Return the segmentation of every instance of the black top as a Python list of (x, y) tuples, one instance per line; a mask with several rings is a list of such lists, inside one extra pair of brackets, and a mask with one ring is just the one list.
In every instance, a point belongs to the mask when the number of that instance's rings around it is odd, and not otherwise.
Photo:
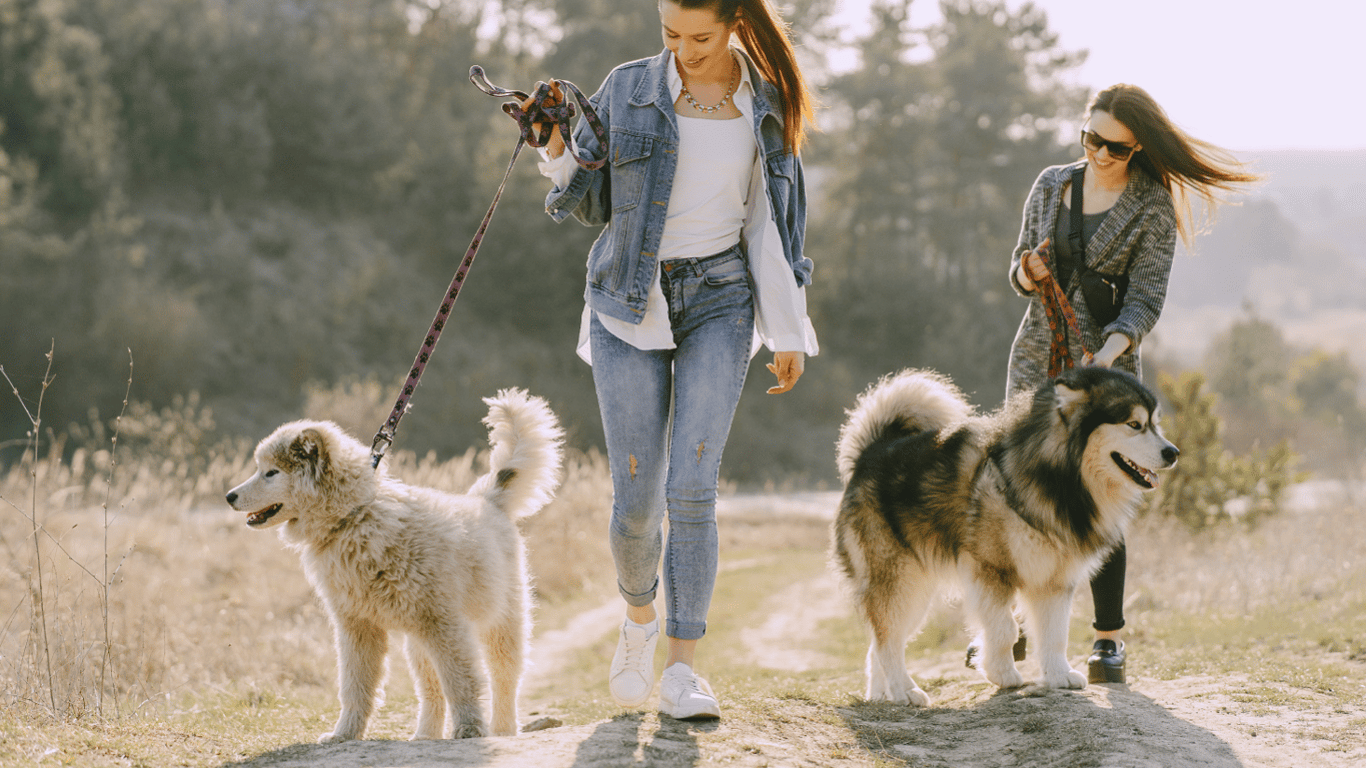
[[(1077, 255), (1072, 252), (1069, 236), (1069, 224), (1070, 216), (1060, 215), (1056, 219), (1054, 231), (1051, 241), (1058, 273), (1057, 278), (1058, 284), (1066, 290), (1072, 275), (1080, 265), (1077, 259)], [(1091, 214), (1082, 214), (1082, 237), (1083, 245), (1090, 241), (1110, 211), (1107, 210)]]

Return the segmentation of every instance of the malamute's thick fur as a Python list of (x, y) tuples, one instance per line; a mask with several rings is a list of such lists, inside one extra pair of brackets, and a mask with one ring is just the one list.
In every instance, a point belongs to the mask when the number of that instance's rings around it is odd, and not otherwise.
[(484, 685), (479, 642), (492, 679), (492, 733), (507, 736), (517, 732), (517, 695), (530, 626), (528, 584), (522, 540), (514, 519), (535, 513), (549, 501), (560, 477), (562, 431), (546, 403), (519, 390), (505, 390), (486, 400), (492, 450), (489, 469), (464, 496), (404, 484), (371, 465), (369, 449), (330, 422), (293, 421), (274, 431), (255, 448), (256, 474), (226, 495), (232, 508), (248, 512), (247, 525), (263, 529), (281, 524), (280, 538), (300, 553), (306, 575), (324, 604), (334, 629), (338, 660), (341, 713), (334, 729), (319, 741), (336, 742), (361, 738), (381, 686), (390, 630), (406, 635), (405, 649), (419, 699), (419, 714), (414, 739), (442, 738), (448, 704), (454, 722), (453, 739), (486, 734), (480, 698)]
[(977, 416), (956, 386), (938, 374), (911, 370), (885, 379), (860, 397), (843, 427), (838, 444), (838, 469), (846, 488), (833, 529), (834, 558), (852, 584), (858, 609), (871, 627), (872, 639), (867, 659), (867, 699), (925, 706), (930, 700), (906, 672), (905, 643), (918, 630), (940, 586), (959, 585), (968, 618), (977, 634), (979, 666), (989, 681), (1005, 689), (1025, 684), (1011, 653), (1019, 631), (1012, 609), (1018, 598), (1031, 644), (1039, 656), (1044, 686), (1082, 689), (1087, 677), (1071, 668), (1065, 656), (1070, 606), (1075, 588), (1095, 570), (1123, 533), (1143, 494), (1158, 483), (1154, 470), (1173, 466), (1179, 453), (1159, 430), (1155, 397), (1132, 375), (1103, 368), (1075, 368), (989, 416)]

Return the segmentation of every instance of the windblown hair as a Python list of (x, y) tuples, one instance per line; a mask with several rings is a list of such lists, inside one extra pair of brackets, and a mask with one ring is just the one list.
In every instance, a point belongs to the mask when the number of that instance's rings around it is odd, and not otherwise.
[[(1134, 155), (1132, 162), (1170, 192), (1177, 201), (1179, 234), (1189, 248), (1195, 235), (1212, 221), (1218, 204), (1222, 202), (1216, 191), (1232, 192), (1237, 184), (1257, 181), (1260, 176), (1243, 171), (1246, 166), (1227, 150), (1190, 136), (1173, 124), (1159, 104), (1141, 87), (1120, 83), (1101, 90), (1090, 100), (1086, 113), (1100, 110), (1108, 113), (1132, 132), (1143, 149)], [(1195, 223), (1192, 195), (1204, 201), (1202, 222)]]
[(729, 25), (737, 21), (736, 33), (742, 46), (753, 60), (763, 78), (778, 87), (784, 119), (784, 144), (791, 153), (797, 154), (804, 141), (808, 124), (813, 124), (816, 100), (799, 67), (790, 37), (790, 25), (783, 20), (769, 0), (662, 0), (675, 3), (684, 9), (707, 8), (713, 10), (719, 23)]

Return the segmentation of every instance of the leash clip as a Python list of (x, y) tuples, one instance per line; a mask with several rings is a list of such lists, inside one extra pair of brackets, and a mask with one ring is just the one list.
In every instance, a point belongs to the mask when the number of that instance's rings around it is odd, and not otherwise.
[(392, 443), (394, 435), (390, 424), (386, 423), (376, 434), (373, 440), (371, 448), (372, 453), (371, 460), (372, 469), (376, 469)]

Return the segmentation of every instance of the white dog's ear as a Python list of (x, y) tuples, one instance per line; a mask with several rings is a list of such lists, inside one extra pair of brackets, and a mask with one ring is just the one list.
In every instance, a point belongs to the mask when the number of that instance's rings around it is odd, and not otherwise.
[(306, 428), (299, 433), (291, 444), (289, 450), (290, 457), (295, 464), (305, 469), (310, 476), (320, 477), (324, 474), (329, 460), (326, 440), (326, 436), (318, 430), (313, 428)]
[(1058, 380), (1053, 387), (1059, 413), (1064, 422), (1069, 421), (1076, 409), (1088, 398), (1085, 390), (1073, 388)]

